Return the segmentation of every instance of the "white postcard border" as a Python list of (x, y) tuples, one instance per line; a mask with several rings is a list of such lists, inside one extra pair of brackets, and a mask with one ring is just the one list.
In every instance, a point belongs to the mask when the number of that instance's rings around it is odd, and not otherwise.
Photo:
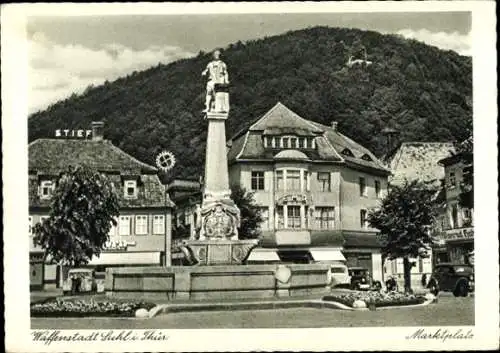
[[(4, 280), (6, 336), (6, 351), (19, 352), (66, 351), (70, 352), (97, 351), (178, 351), (319, 350), (454, 350), (497, 348), (499, 335), (498, 244), (497, 175), (496, 94), (495, 3), (483, 1), (440, 1), (418, 2), (409, 1), (397, 3), (389, 2), (295, 3), (217, 4), (213, 3), (167, 4), (140, 3), (136, 4), (21, 4), (2, 7), (2, 113), (4, 203)], [(27, 50), (25, 36), (26, 15), (120, 14), (284, 12), (304, 12), (472, 11), (474, 111), (475, 175), (475, 224), (476, 278), (474, 339), (468, 340), (406, 340), (406, 336), (412, 333), (418, 327), (349, 328), (250, 330), (229, 329), (211, 330), (162, 330), (171, 337), (165, 341), (107, 343), (99, 342), (84, 343), (53, 343), (49, 346), (31, 341), (29, 316), (28, 239), (25, 235), (25, 220), (28, 216), (27, 163), (27, 110), (26, 97), (28, 77), (27, 72)], [(464, 332), (471, 328), (461, 327)], [(447, 328), (456, 331), (459, 327)]]

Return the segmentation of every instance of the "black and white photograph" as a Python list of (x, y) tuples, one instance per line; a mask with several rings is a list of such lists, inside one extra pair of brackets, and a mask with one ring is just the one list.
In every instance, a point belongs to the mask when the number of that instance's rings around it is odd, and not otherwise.
[(495, 3), (490, 1), (409, 1), (398, 3), (367, 2), (205, 3), (22, 4), (2, 6), (2, 121), (6, 351), (15, 352), (327, 350), (467, 350), (500, 348), (499, 293)]

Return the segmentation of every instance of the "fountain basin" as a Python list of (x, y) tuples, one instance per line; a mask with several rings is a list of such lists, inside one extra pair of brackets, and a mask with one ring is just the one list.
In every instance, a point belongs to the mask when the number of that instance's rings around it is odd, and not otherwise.
[(330, 291), (328, 280), (329, 264), (288, 264), (286, 265), (224, 265), (212, 266), (126, 267), (106, 268), (105, 288), (107, 295), (134, 298), (161, 298), (169, 300), (179, 299), (184, 300), (260, 298), (301, 296), (316, 294), (324, 294)]

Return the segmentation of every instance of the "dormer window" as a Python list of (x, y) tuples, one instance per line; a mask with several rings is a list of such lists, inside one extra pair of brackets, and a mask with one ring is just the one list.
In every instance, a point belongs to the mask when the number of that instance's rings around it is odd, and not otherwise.
[(350, 157), (354, 157), (354, 155), (351, 150), (350, 150), (347, 148), (345, 148), (341, 153), (346, 156)]
[(285, 149), (315, 149), (315, 139), (312, 137), (306, 137), (290, 135), (284, 136), (263, 136), (262, 140), (264, 148)]
[(55, 186), (53, 181), (49, 180), (43, 180), (42, 182), (41, 180), (40, 191), (40, 198), (43, 199), (50, 199), (52, 196)]
[(124, 184), (124, 197), (127, 199), (133, 199), (137, 198), (137, 181), (135, 180), (126, 180)]
[(365, 154), (360, 158), (366, 161), (373, 161), (371, 157), (367, 154)]

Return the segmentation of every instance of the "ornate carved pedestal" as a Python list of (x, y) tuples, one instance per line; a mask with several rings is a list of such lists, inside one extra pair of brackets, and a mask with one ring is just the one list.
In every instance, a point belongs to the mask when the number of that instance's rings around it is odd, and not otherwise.
[(244, 260), (248, 257), (252, 249), (257, 246), (258, 242), (257, 240), (194, 240), (188, 241), (183, 245), (188, 249), (188, 261), (193, 264), (202, 265), (235, 265), (242, 264)]

